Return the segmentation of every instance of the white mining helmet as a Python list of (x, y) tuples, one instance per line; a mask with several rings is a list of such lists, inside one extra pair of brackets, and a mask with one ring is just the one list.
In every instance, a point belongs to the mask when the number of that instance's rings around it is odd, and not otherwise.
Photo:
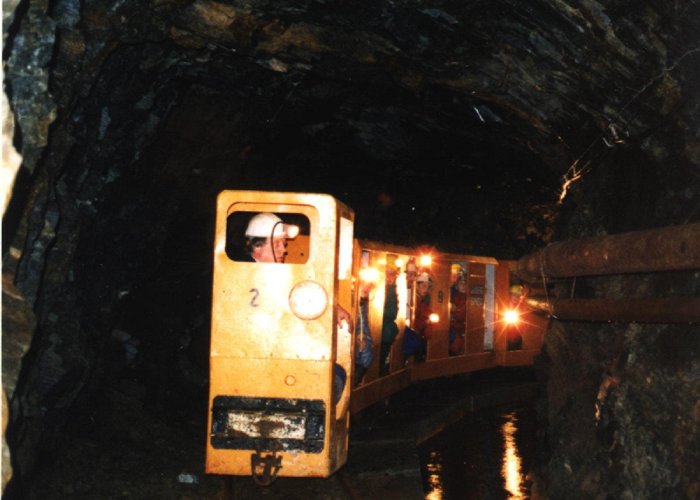
[(281, 219), (272, 213), (266, 212), (262, 212), (251, 218), (245, 232), (246, 237), (262, 238), (279, 237), (293, 238), (297, 236), (299, 230), (298, 226), (285, 224)]
[(431, 279), (428, 273), (423, 272), (416, 278), (416, 282), (429, 282), (432, 280)]

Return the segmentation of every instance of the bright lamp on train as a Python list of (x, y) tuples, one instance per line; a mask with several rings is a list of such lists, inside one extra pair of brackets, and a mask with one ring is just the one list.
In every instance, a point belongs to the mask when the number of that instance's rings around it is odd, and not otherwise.
[(429, 316), (429, 321), (432, 323), (438, 323), (440, 319), (439, 315), (435, 313), (431, 313)]
[(300, 230), (299, 226), (291, 224), (285, 224), (286, 236), (286, 237), (290, 239), (294, 239), (299, 234)]
[(503, 317), (504, 322), (509, 325), (514, 325), (518, 323), (520, 319), (520, 316), (517, 310), (513, 309), (509, 309), (504, 312)]
[(422, 255), (419, 262), (421, 267), (427, 267), (431, 266), (432, 260), (432, 256), (430, 255)]
[(297, 284), (291, 291), (289, 297), (289, 305), (295, 315), (301, 319), (312, 320), (321, 316), (325, 311), (328, 304), (328, 295), (321, 285), (313, 281), (308, 280)]
[(376, 283), (379, 278), (379, 271), (375, 268), (371, 267), (367, 267), (361, 269), (359, 273), (360, 279), (362, 282), (369, 283)]

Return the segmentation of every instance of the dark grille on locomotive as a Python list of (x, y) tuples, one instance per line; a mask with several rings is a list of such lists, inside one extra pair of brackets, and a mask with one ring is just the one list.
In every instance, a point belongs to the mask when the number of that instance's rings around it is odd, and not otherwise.
[[(289, 399), (281, 398), (261, 398), (226, 396), (216, 396), (213, 401), (211, 443), (215, 449), (247, 449), (261, 451), (300, 451), (308, 453), (319, 453), (323, 450), (325, 433), (325, 405), (323, 400)], [(250, 424), (258, 435), (254, 436), (233, 428), (229, 420), (239, 418), (243, 420), (246, 415), (260, 417), (256, 422)], [(285, 434), (285, 421), (289, 428), (298, 431), (303, 428), (303, 438), (275, 437), (270, 434), (278, 433)]]

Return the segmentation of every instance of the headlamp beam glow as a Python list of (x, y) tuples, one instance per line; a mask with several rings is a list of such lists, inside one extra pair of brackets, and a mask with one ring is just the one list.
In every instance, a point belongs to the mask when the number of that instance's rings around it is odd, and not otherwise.
[(440, 319), (439, 315), (435, 313), (431, 313), (429, 317), (429, 321), (432, 323), (438, 323)]
[(506, 324), (510, 325), (514, 325), (518, 323), (520, 318), (519, 312), (514, 309), (507, 309), (503, 314), (503, 319)]
[(286, 224), (285, 227), (286, 233), (286, 237), (290, 239), (294, 239), (299, 234), (300, 230), (299, 226), (295, 225)]
[(367, 267), (361, 269), (359, 273), (360, 279), (362, 282), (369, 283), (376, 283), (379, 278), (379, 271), (375, 268), (371, 267)]
[(432, 261), (432, 256), (428, 255), (422, 255), (420, 258), (420, 263), (421, 267), (428, 267), (431, 265)]

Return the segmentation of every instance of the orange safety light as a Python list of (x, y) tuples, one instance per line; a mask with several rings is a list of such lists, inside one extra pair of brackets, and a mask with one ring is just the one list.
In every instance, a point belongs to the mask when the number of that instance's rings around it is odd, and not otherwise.
[(297, 237), (299, 235), (300, 229), (298, 225), (288, 224), (290, 225), (286, 225), (287, 235), (288, 238), (293, 239)]
[(514, 325), (518, 324), (520, 320), (520, 316), (519, 312), (515, 309), (507, 309), (503, 314), (503, 319), (506, 324), (510, 325)]
[(379, 278), (379, 272), (376, 268), (372, 267), (365, 267), (360, 270), (359, 274), (361, 282), (370, 283), (377, 283)]

